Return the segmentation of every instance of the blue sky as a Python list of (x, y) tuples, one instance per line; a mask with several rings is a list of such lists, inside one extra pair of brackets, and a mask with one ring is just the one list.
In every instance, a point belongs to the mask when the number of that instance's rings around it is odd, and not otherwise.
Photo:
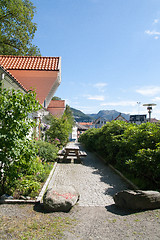
[(160, 0), (44, 0), (32, 0), (37, 10), (34, 19), (38, 28), (33, 43), (40, 48), (42, 56), (62, 56), (62, 81), (55, 95), (64, 99), (69, 105), (86, 113), (96, 113), (100, 110), (110, 110), (114, 109), (123, 113), (138, 114), (147, 114), (146, 107), (141, 106), (145, 103), (154, 103), (158, 104), (153, 109), (152, 117), (160, 118)]

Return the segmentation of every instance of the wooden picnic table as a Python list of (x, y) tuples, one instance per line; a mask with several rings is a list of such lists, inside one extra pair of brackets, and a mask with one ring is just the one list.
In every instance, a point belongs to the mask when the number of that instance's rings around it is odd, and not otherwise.
[(80, 151), (79, 147), (75, 145), (69, 144), (65, 147), (65, 148), (59, 151), (59, 157), (60, 159), (62, 155), (62, 160), (66, 161), (68, 159), (75, 159), (79, 162), (81, 162), (80, 158), (83, 157), (85, 157), (87, 155), (84, 151)]
[(69, 145), (68, 144), (65, 148), (65, 151), (64, 158), (67, 159), (67, 156), (76, 156), (78, 161), (80, 159), (79, 148), (80, 147), (73, 145), (75, 146)]

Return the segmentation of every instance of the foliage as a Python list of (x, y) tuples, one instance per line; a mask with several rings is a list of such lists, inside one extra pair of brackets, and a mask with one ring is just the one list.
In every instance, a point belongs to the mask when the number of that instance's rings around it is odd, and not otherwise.
[(13, 194), (14, 198), (18, 198), (20, 195), (25, 196), (36, 197), (34, 196), (38, 195), (39, 190), (41, 186), (39, 182), (36, 181), (32, 175), (29, 175), (24, 177), (18, 181), (17, 180), (16, 190)]
[(61, 98), (56, 96), (55, 96), (51, 99), (54, 100), (61, 100)]
[(32, 22), (34, 16), (35, 10), (35, 8), (30, 0), (1, 0), (0, 5), (0, 54), (3, 55), (40, 55), (40, 52), (38, 48), (31, 43), (33, 38), (34, 38), (35, 31), (37, 30), (36, 24)]
[(120, 144), (123, 134), (127, 127), (127, 123), (123, 121), (110, 121), (112, 122), (108, 122), (101, 128), (100, 132), (100, 136), (97, 140), (97, 144), (96, 145), (98, 149), (99, 152), (103, 152), (103, 156), (107, 156), (104, 158), (108, 161), (106, 162), (112, 162), (110, 163), (115, 164), (116, 160), (116, 157), (120, 149)]
[(38, 155), (41, 159), (43, 161), (50, 161), (48, 162), (54, 161), (57, 157), (58, 150), (57, 143), (55, 144), (42, 141), (37, 141), (36, 144), (38, 148)]
[(13, 172), (12, 170), (15, 163), (16, 165), (25, 163), (29, 164), (33, 160), (36, 155), (36, 150), (35, 150), (33, 142), (28, 139), (27, 135), (29, 135), (31, 129), (34, 125), (34, 122), (28, 118), (28, 114), (38, 110), (41, 107), (35, 97), (35, 93), (30, 91), (26, 94), (24, 94), (19, 91), (12, 90), (8, 90), (0, 88), (0, 106), (1, 104), (0, 113), (0, 184), (4, 192), (5, 182), (7, 178), (14, 179), (18, 177), (18, 172)]
[(97, 148), (96, 147), (96, 140), (98, 137), (98, 135), (100, 131), (100, 129), (92, 128), (90, 129), (89, 129), (82, 134), (80, 135), (79, 140), (79, 141), (83, 143), (87, 149), (92, 151), (95, 150), (95, 152)]
[(30, 165), (22, 166), (22, 165), (18, 167), (19, 174), (19, 178), (12, 182), (7, 182), (7, 189), (10, 194), (14, 194), (12, 195), (16, 198), (18, 198), (21, 196), (19, 195), (34, 197), (38, 195), (39, 191), (41, 188), (41, 183), (45, 181), (50, 171), (52, 166), (46, 163), (42, 163), (42, 162), (37, 156), (31, 163), (30, 161)]
[(74, 123), (72, 112), (70, 110), (69, 106), (66, 106), (65, 112), (61, 118), (51, 117), (50, 122), (50, 127), (46, 132), (46, 136), (49, 141), (53, 143), (57, 139), (59, 139), (60, 143), (59, 145), (65, 146), (64, 145), (68, 142), (69, 138), (69, 134), (72, 132), (72, 128)]
[[(150, 184), (150, 188), (154, 188), (155, 186), (159, 186), (160, 180), (160, 149), (159, 144), (158, 144), (156, 149), (140, 149), (136, 154), (135, 158), (131, 160), (127, 160), (126, 163), (129, 167), (129, 170), (136, 176), (144, 179), (144, 181), (148, 180)], [(143, 172), (142, 170), (143, 168)]]
[(137, 178), (143, 181), (144, 188), (148, 188), (159, 189), (160, 179), (160, 125), (151, 123), (144, 123), (140, 125), (133, 124), (120, 121), (110, 121), (100, 129), (90, 129), (80, 136), (80, 141), (88, 148), (98, 152), (106, 161), (107, 163), (111, 163), (124, 173), (132, 175), (135, 179)]
[(73, 114), (70, 107), (68, 106), (70, 105), (66, 105), (65, 112), (64, 110), (63, 118), (67, 120), (68, 124), (68, 131), (71, 132), (72, 132), (72, 128), (74, 124), (74, 119)]

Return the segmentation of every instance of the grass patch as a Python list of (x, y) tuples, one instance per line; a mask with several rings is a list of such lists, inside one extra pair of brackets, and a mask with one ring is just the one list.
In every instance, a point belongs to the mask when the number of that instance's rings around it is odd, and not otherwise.
[[(61, 239), (63, 236), (63, 232), (66, 230), (70, 230), (70, 229), (74, 224), (75, 226), (75, 220), (65, 216), (55, 216), (57, 215), (53, 213), (47, 214), (34, 212), (32, 209), (32, 212), (26, 212), (26, 216), (25, 216), (21, 218), (15, 216), (9, 217), (1, 217), (0, 231), (1, 233), (1, 239), (9, 239), (26, 240), (30, 239), (35, 240), (43, 239), (47, 240), (52, 239)], [(27, 217), (28, 213), (29, 213), (30, 217)]]

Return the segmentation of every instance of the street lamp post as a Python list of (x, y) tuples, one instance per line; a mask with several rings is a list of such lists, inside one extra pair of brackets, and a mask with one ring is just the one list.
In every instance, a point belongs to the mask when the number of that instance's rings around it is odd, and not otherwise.
[(143, 104), (143, 106), (147, 106), (147, 108), (149, 115), (149, 122), (151, 122), (151, 118), (152, 106), (156, 106), (156, 104), (152, 103), (150, 104)]

